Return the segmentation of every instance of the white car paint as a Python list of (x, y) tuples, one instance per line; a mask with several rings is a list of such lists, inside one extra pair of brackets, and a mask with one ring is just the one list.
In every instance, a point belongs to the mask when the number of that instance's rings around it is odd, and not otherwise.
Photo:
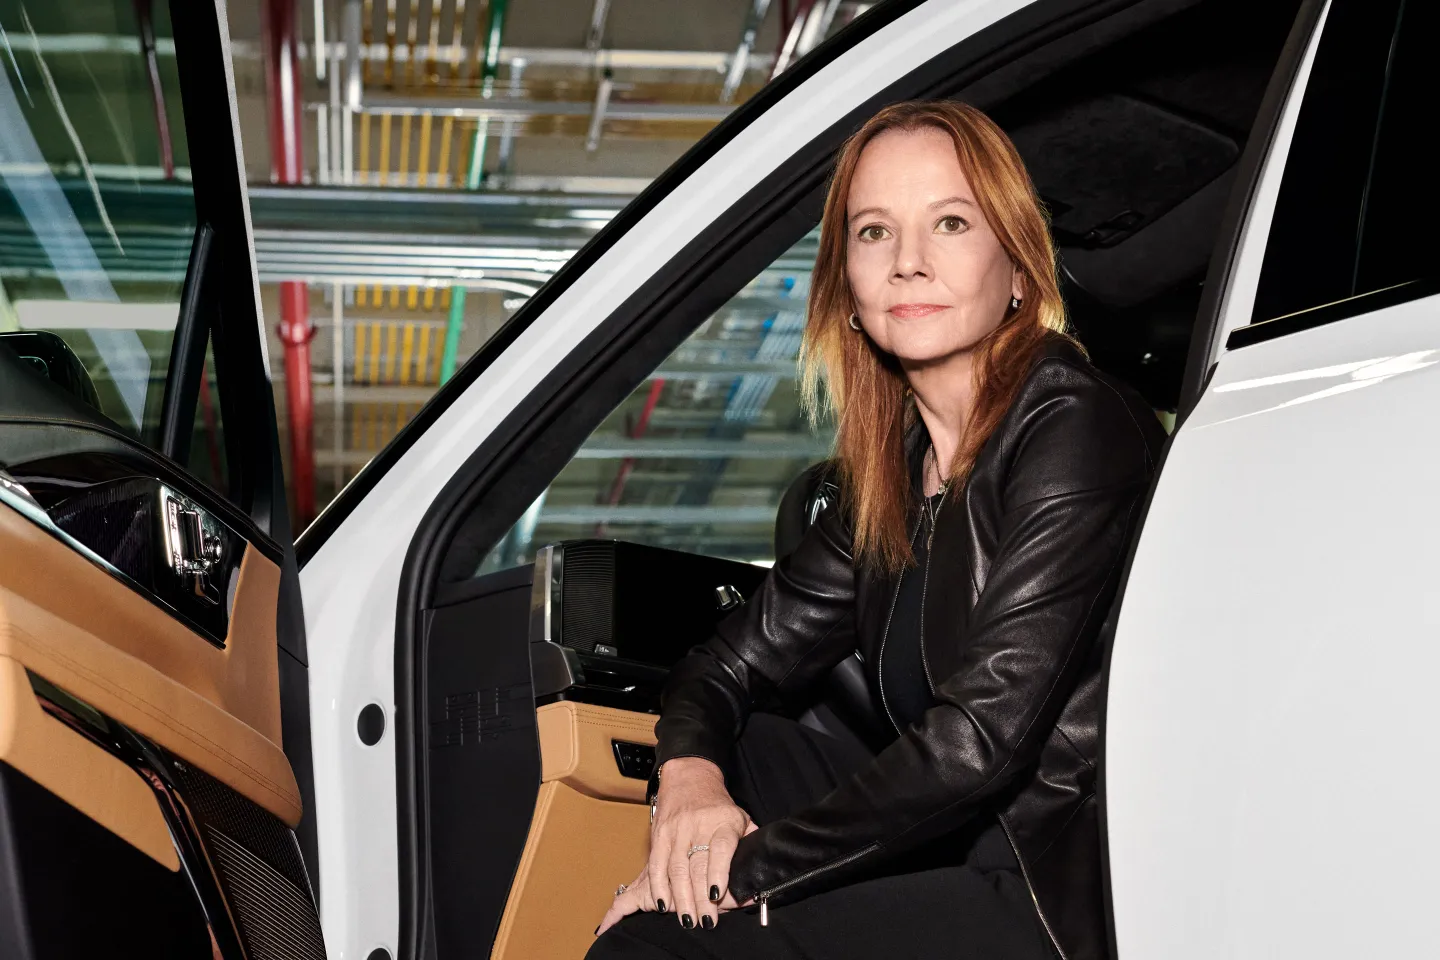
[(1440, 298), (1430, 297), (1226, 353), (1209, 390), (1175, 438), (1144, 527), (1123, 602), (1110, 673), (1106, 739), (1107, 813), (1114, 913), (1121, 959), (1425, 957), (1434, 953), (1433, 913), (1440, 890), (1431, 867), (1440, 851), (1432, 798), (1440, 783), (1433, 741), (1434, 678), (1440, 673), (1440, 567), (1433, 546), (1440, 538), (1440, 445), (1434, 442), (1440, 390)]
[(366, 496), (304, 567), (301, 576), (308, 641), (322, 924), (330, 956), (336, 960), (361, 960), (379, 946), (394, 953), (399, 926), (395, 757), (392, 727), (375, 747), (361, 745), (355, 720), (364, 705), (376, 702), (394, 719), (393, 655), (398, 584), (405, 553), (425, 511), (468, 456), (552, 368), (661, 265), (788, 156), (885, 87), (958, 42), (1026, 5), (1025, 0), (931, 0), (876, 32), (823, 69), (734, 138), (632, 228), (546, 310), (432, 425)]

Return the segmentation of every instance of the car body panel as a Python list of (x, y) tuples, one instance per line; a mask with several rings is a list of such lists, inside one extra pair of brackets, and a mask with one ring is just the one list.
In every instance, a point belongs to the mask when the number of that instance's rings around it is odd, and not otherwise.
[(1223, 357), (1207, 394), (1174, 440), (1136, 554), (1117, 631), (1109, 680), (1106, 763), (1110, 868), (1119, 956), (1126, 958), (1415, 956), (1429, 951), (1435, 882), (1429, 869), (1440, 846), (1427, 824), (1435, 783), (1429, 714), (1440, 657), (1440, 584), (1431, 545), (1440, 533), (1433, 492), (1440, 481), (1440, 448), (1429, 442), (1440, 393), (1440, 298), (1427, 298), (1239, 350)]

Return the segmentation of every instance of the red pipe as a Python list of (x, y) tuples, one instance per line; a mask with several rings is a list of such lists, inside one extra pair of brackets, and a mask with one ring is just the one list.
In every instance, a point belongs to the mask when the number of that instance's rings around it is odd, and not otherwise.
[[(641, 412), (629, 434), (630, 439), (638, 439), (646, 433), (651, 416), (659, 400), (665, 384), (664, 378), (658, 378), (653, 381)], [(619, 470), (605, 501), (610, 506), (618, 505), (635, 463), (635, 458), (627, 457), (622, 460)], [(604, 536), (607, 524), (602, 523), (596, 526), (595, 536)]]
[(159, 71), (152, 11), (152, 0), (134, 0), (142, 57), (145, 63), (155, 117), (163, 172), (166, 180), (172, 180), (174, 176), (173, 148), (162, 83)]
[[(309, 318), (308, 285), (300, 280), (280, 283), (281, 321), (277, 330), (284, 349), (291, 462), (291, 480), (294, 491), (296, 530), (303, 530), (315, 514), (313, 423), (314, 419), (309, 342), (316, 335)], [(299, 61), (296, 36), (297, 22), (295, 0), (266, 0), (262, 9), (265, 23), (265, 52), (273, 181), (284, 184), (300, 184), (303, 169)]]

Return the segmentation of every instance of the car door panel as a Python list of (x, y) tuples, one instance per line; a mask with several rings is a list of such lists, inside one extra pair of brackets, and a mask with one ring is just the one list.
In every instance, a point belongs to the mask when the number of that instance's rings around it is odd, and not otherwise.
[[(0, 954), (10, 960), (98, 956), (139, 960), (157, 957), (214, 957), (212, 933), (186, 873), (156, 861), (109, 827), (125, 828), (125, 824), (92, 819), (84, 810), (7, 763), (0, 764), (0, 896)], [(158, 818), (160, 810), (152, 792), (149, 803)], [(138, 784), (142, 781), (127, 769), (125, 774)], [(101, 784), (86, 780), (85, 789)]]
[(1431, 298), (1236, 351), (1222, 359), (1207, 393), (1176, 435), (1136, 553), (1119, 622), (1110, 673), (1106, 747), (1107, 817), (1117, 940), (1121, 958), (1402, 955), (1425, 952), (1432, 937), (1426, 918), (1436, 889), (1425, 867), (1440, 851), (1431, 834), (1406, 827), (1429, 820), (1430, 772), (1414, 762), (1427, 748), (1427, 708), (1440, 655), (1433, 640), (1440, 614), (1433, 559), (1427, 547), (1440, 533), (1431, 499), (1440, 477), (1440, 452), (1426, 442), (1440, 398), (1440, 303)]
[(571, 701), (561, 701), (542, 705), (536, 712), (542, 767), (541, 784), (526, 841), (491, 953), (492, 960), (563, 960), (584, 955), (593, 939), (592, 917), (604, 915), (618, 882), (629, 882), (643, 867), (648, 853), (649, 807), (644, 803), (646, 780), (622, 775), (617, 762), (615, 743), (655, 746), (654, 715)]
[(531, 828), (490, 956), (494, 960), (567, 960), (583, 956), (594, 939), (594, 919), (603, 916), (618, 883), (633, 880), (645, 863), (649, 846), (649, 806), (601, 799), (581, 792), (560, 778), (543, 783), (538, 792)]
[(0, 508), (0, 656), (36, 673), (188, 761), (197, 764), (292, 827), (300, 819), (301, 805), (295, 779), (281, 746), (274, 612), (279, 580), (279, 567), (250, 546), (242, 566), (227, 643), (221, 650), (8, 506)]
[(35, 695), (27, 668), (18, 660), (0, 654), (0, 761), (172, 872), (180, 869), (179, 858), (153, 791), (126, 764), (44, 712)]
[[(1310, 77), (1286, 107), (1291, 129), (1273, 150), (1237, 256), (1247, 269), (1234, 271), (1218, 358), (1194, 409), (1173, 437), (1130, 568), (1110, 662), (1104, 761), (1109, 862), (1116, 944), (1120, 958), (1409, 956), (1433, 952), (1429, 916), (1438, 888), (1428, 869), (1440, 846), (1427, 824), (1436, 775), (1427, 763), (1440, 608), (1432, 545), (1440, 531), (1433, 504), (1440, 454), (1430, 440), (1440, 392), (1440, 303), (1433, 277), (1434, 238), (1394, 171), (1431, 160), (1416, 119), (1430, 116), (1436, 15), (1432, 6), (1329, 0), (1310, 48)], [(1357, 96), (1349, 76), (1383, 92), (1364, 110), (1334, 111), (1333, 101)], [(1367, 283), (1361, 254), (1389, 271)], [(1359, 198), (1347, 215), (1335, 198)], [(1268, 283), (1270, 307), (1253, 305)], [(1363, 155), (1335, 164), (1337, 149)]]

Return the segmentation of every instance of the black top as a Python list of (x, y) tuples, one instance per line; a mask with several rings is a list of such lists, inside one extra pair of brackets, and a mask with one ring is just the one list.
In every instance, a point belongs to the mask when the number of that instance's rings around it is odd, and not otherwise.
[(929, 546), (933, 527), (932, 519), (945, 494), (938, 493), (922, 501), (917, 532), (911, 544), (916, 563), (902, 574), (882, 652), (879, 673), (884, 705), (898, 733), (920, 720), (924, 713), (934, 702), (921, 651), (922, 624), (921, 613), (925, 593)]

